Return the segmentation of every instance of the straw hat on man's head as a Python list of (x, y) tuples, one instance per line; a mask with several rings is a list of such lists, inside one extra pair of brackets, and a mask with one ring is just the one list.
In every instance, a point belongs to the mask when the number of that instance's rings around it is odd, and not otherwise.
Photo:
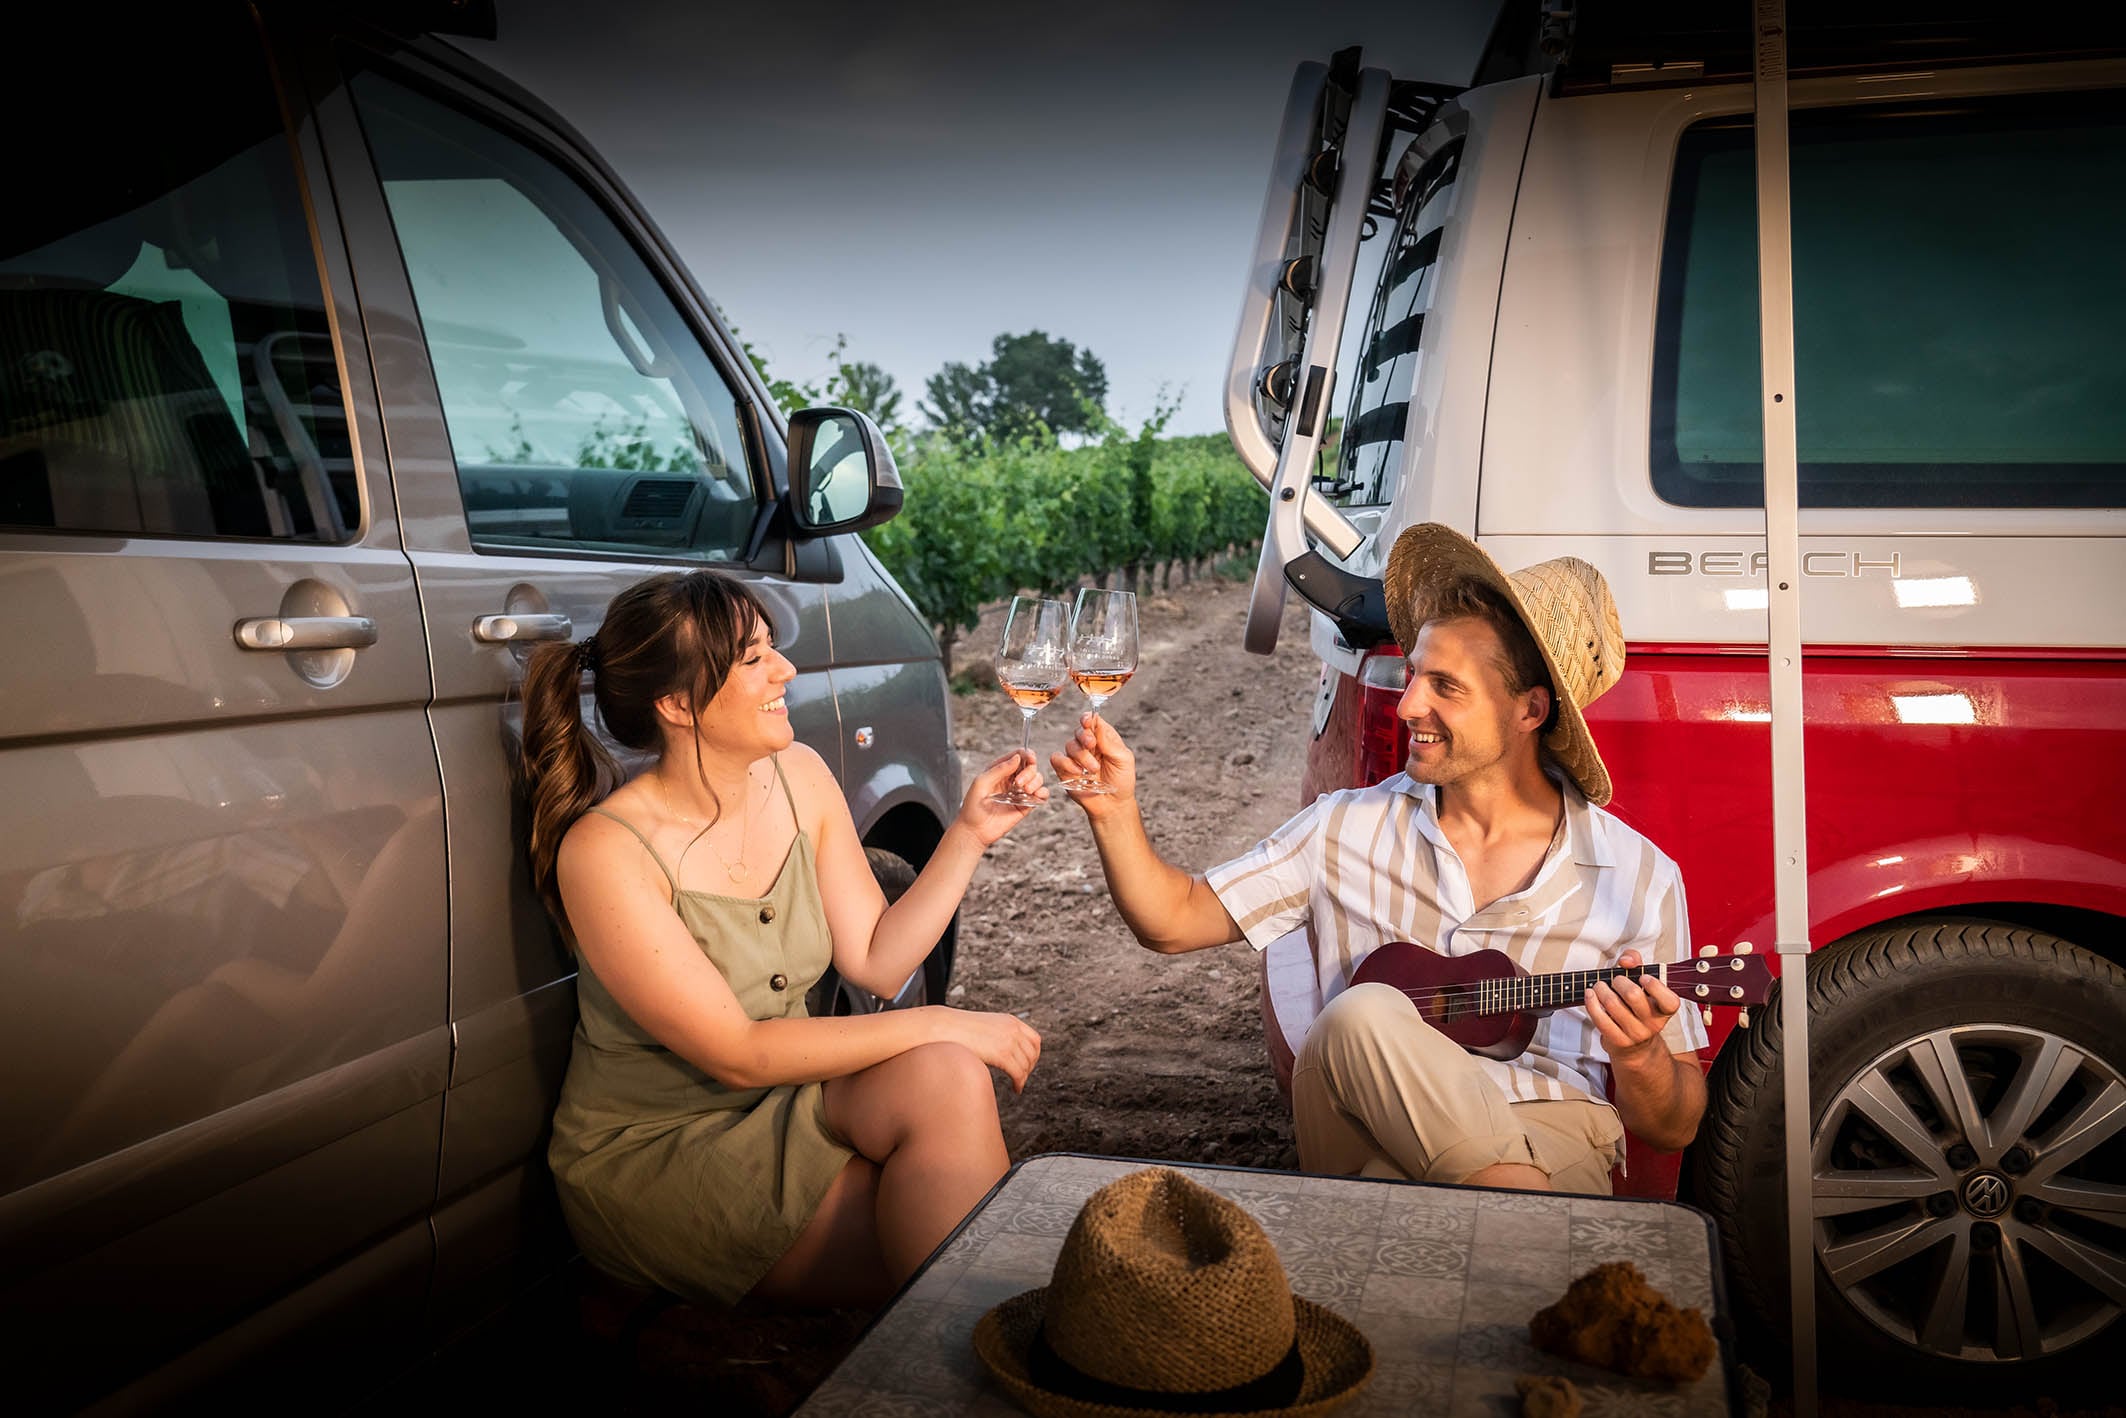
[(1542, 745), (1595, 806), (1607, 805), (1612, 796), (1612, 783), (1583, 717), (1584, 708), (1619, 680), (1624, 667), (1625, 647), (1617, 610), (1606, 580), (1595, 567), (1576, 557), (1560, 557), (1508, 574), (1473, 541), (1445, 525), (1426, 523), (1407, 528), (1392, 546), (1383, 582), (1389, 625), (1405, 654), (1413, 650), (1428, 606), (1440, 589), (1460, 580), (1472, 580), (1495, 590), (1521, 619), (1542, 655), (1556, 707), (1555, 720)]
[(1355, 1395), (1372, 1375), (1373, 1355), (1366, 1338), (1342, 1316), (1291, 1294), (1277, 1254), (1258, 1224), (1241, 1207), (1167, 1168), (1135, 1172), (1099, 1190), (1087, 1201), (1066, 1237), (1049, 1286), (1019, 1295), (985, 1314), (972, 1336), (979, 1357), (1010, 1396), (1040, 1418), (1156, 1418), (1175, 1413), (1292, 1417), (1325, 1413)]

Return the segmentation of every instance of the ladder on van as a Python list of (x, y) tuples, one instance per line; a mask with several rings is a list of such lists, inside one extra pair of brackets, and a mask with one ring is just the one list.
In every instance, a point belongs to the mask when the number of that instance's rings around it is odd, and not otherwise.
[[(1360, 50), (1353, 48), (1297, 69), (1285, 107), (1226, 383), (1226, 425), (1240, 460), (1269, 492), (1271, 511), (1250, 600), (1244, 640), (1249, 651), (1268, 654), (1276, 645), (1288, 581), (1300, 584), (1313, 604), (1335, 606), (1340, 629), (1354, 646), (1381, 643), (1389, 637), (1377, 581), (1353, 576), (1338, 564), (1361, 546), (1363, 535), (1331, 502), (1311, 495), (1333, 398), (1340, 339), (1364, 240), (1398, 211), (1396, 178), (1382, 172), (1394, 144), (1409, 137), (1419, 161), (1401, 163), (1400, 180), (1451, 171), (1451, 156), (1425, 150), (1425, 138), (1460, 88), (1391, 79), (1385, 70), (1360, 67)], [(1438, 251), (1437, 235), (1397, 258), (1429, 264)], [(1383, 332), (1375, 344), (1416, 339), (1416, 326)], [(1361, 351), (1361, 362), (1382, 358), (1379, 348)], [(1376, 435), (1401, 437), (1400, 426)], [(1347, 440), (1365, 431), (1344, 429)]]

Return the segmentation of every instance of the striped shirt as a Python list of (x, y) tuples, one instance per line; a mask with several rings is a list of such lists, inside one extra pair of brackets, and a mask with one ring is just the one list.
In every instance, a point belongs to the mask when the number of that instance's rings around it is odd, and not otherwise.
[[(1689, 960), (1689, 928), (1679, 868), (1650, 841), (1561, 781), (1565, 820), (1528, 889), (1476, 909), (1465, 867), (1438, 824), (1438, 789), (1399, 774), (1374, 787), (1327, 793), (1245, 854), (1206, 872), (1206, 880), (1256, 950), (1271, 949), (1267, 973), (1279, 1020), (1295, 1047), (1322, 1008), (1346, 988), (1358, 963), (1383, 942), (1410, 940), (1450, 956), (1497, 948), (1531, 975), (1594, 969), (1635, 948), (1647, 963)], [(1511, 1062), (1475, 1057), (1509, 1100), (1608, 1099), (1608, 1055), (1584, 1006), (1542, 1015), (1527, 1052)], [(1705, 1048), (1708, 1039), (1698, 1010), (1685, 1005), (1663, 1031), (1671, 1053)]]

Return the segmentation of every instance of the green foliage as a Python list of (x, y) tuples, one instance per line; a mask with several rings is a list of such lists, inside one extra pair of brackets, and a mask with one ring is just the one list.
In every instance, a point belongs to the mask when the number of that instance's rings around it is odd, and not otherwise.
[[(935, 427), (918, 437), (900, 423), (901, 390), (879, 365), (845, 360), (846, 340), (838, 337), (823, 388), (776, 378), (762, 355), (725, 322), (783, 410), (829, 403), (867, 411), (890, 437), (905, 489), (900, 516), (862, 535), (938, 632), (950, 677), (955, 641), (978, 623), (982, 608), (1025, 589), (1064, 596), (1083, 579), (1158, 563), (1186, 568), (1258, 542), (1266, 518), (1262, 492), (1223, 436), (1163, 437), (1174, 406), (1164, 402), (1134, 431), (1105, 416), (1106, 374), (1097, 357), (1039, 331), (996, 337), (991, 360), (977, 367), (950, 362), (927, 382), (928, 403), (918, 406)], [(583, 465), (651, 469), (682, 466), (690, 450), (654, 448), (644, 426), (606, 430), (601, 422), (583, 449)], [(1057, 434), (1085, 434), (1091, 441), (1065, 449)]]
[[(1163, 389), (1154, 411), (1122, 451), (1127, 471), (1129, 498), (1126, 544), (1118, 549), (1121, 560), (1130, 567), (1133, 584), (1139, 567), (1146, 561), (1160, 556), (1156, 524), (1159, 480), (1154, 471), (1160, 448), (1160, 436), (1179, 404), (1168, 400)], [(1111, 440), (1123, 431), (1109, 423)]]
[(869, 414), (889, 437), (900, 434), (902, 393), (893, 377), (877, 364), (868, 362), (840, 362), (829, 382), (828, 402)]
[(524, 428), (521, 412), (512, 410), (510, 418), (509, 430), (512, 441), (508, 447), (499, 447), (491, 442), (487, 444), (484, 456), (488, 463), (499, 465), (535, 465), (541, 461)]
[(523, 425), (521, 413), (513, 412), (509, 424), (510, 444), (505, 448), (488, 443), (484, 457), (493, 464), (539, 466), (557, 464), (576, 467), (651, 472), (701, 472), (703, 461), (690, 439), (676, 432), (663, 444), (651, 436), (648, 419), (640, 417), (611, 427), (602, 413), (578, 439), (574, 448), (565, 454), (550, 447), (543, 451), (534, 446)]
[(803, 408), (829, 402), (829, 394), (836, 389), (837, 379), (845, 379), (849, 366), (842, 362), (847, 343), (846, 335), (838, 335), (830, 358), (837, 372), (829, 377), (825, 388), (777, 377), (772, 373), (765, 357), (743, 334), (720, 305), (714, 305), (716, 313), (732, 337), (738, 341), (742, 352), (785, 415)]
[(1025, 589), (1064, 595), (1082, 579), (1149, 562), (1192, 564), (1258, 541), (1265, 518), (1263, 495), (1222, 436), (1160, 438), (1169, 409), (1133, 431), (1108, 423), (1099, 442), (1066, 450), (1051, 435), (971, 442), (936, 436), (916, 447), (902, 465), (906, 501), (899, 517), (864, 534), (876, 554), (938, 630), (950, 674), (953, 642), (977, 623), (982, 607)]
[(1107, 422), (1103, 410), (1108, 382), (1102, 362), (1088, 350), (1079, 350), (1073, 343), (1035, 330), (1022, 334), (999, 334), (992, 343), (992, 358), (977, 367), (950, 361), (926, 383), (929, 402), (920, 407), (934, 425), (962, 442), (1007, 442), (1060, 434), (1100, 434)]
[(1055, 434), (1094, 433), (1102, 421), (1107, 382), (1103, 364), (1089, 350), (1079, 351), (1072, 343), (1035, 330), (1022, 335), (1000, 334), (993, 343), (991, 361), (984, 367), (995, 389), (991, 433), (1006, 438), (1029, 436), (1044, 428)]
[(958, 362), (949, 362), (925, 383), (930, 402), (918, 406), (935, 427), (962, 443), (977, 443), (988, 429), (994, 397), (993, 383), (984, 371)]
[(892, 375), (874, 362), (846, 360), (847, 336), (838, 333), (829, 356), (833, 368), (822, 386), (781, 378), (772, 373), (766, 359), (725, 316), (725, 323), (785, 416), (803, 408), (824, 405), (852, 408), (872, 416), (900, 460), (909, 435), (902, 417), (903, 394)]
[(701, 460), (687, 444), (678, 441), (661, 448), (650, 438), (646, 420), (638, 419), (617, 429), (608, 429), (602, 414), (580, 441), (575, 453), (575, 467), (649, 472), (700, 472)]
[[(738, 339), (742, 351), (778, 405), (786, 415), (822, 401), (822, 390), (774, 376), (771, 372), (764, 356), (743, 336), (735, 325), (728, 325), (732, 336)], [(843, 347), (838, 341), (836, 353)]]
[(960, 632), (976, 625), (982, 605), (995, 598), (1006, 577), (1003, 557), (1002, 504), (993, 472), (979, 456), (941, 440), (901, 468), (905, 503), (901, 515), (862, 534), (879, 558), (938, 631), (950, 673), (952, 647)]

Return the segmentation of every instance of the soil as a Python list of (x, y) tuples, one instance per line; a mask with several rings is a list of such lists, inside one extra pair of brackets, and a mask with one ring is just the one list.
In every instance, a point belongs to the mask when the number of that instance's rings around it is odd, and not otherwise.
[[(1298, 1165), (1288, 1116), (1262, 1047), (1256, 955), (1243, 944), (1168, 958), (1140, 948), (1113, 909), (1084, 815), (1060, 793), (990, 851), (965, 900), (950, 1004), (1018, 1013), (1042, 1033), (1042, 1056), (1022, 1095), (1000, 1086), (1000, 1117), (1013, 1158), (1063, 1151), (1291, 1169)], [(1296, 812), (1318, 665), (1308, 648), (1306, 615), (1290, 604), (1276, 654), (1260, 658), (1241, 650), (1247, 584), (1201, 577), (1187, 586), (1140, 596), (1140, 670), (1104, 713), (1138, 755), (1139, 799), (1152, 841), (1168, 860), (1197, 871), (1239, 854)], [(955, 736), (968, 777), (1019, 742), (1020, 714), (1000, 692), (961, 695), (955, 702)], [(1069, 690), (1034, 722), (1034, 740), (1041, 763), (1073, 733), (1088, 704)], [(994, 610), (964, 643), (994, 645), (1002, 614)], [(962, 679), (990, 680), (984, 657), (969, 652)]]

